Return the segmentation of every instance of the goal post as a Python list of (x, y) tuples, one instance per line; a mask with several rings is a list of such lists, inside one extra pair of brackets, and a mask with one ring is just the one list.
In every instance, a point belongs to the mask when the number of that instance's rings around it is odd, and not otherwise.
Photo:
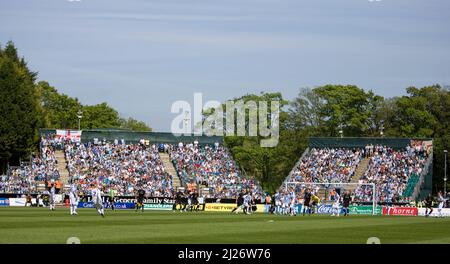
[[(300, 182), (283, 182), (283, 189), (287, 192), (292, 191), (297, 192), (298, 189), (303, 190), (307, 188), (311, 189), (316, 192), (320, 190), (326, 191), (325, 192), (324, 198), (326, 202), (327, 200), (328, 191), (334, 188), (341, 190), (341, 197), (343, 192), (344, 191), (349, 190), (355, 191), (358, 187), (363, 187), (370, 188), (372, 192), (371, 193), (372, 211), (372, 215), (376, 215), (377, 209), (377, 202), (376, 183), (335, 183), (337, 182), (330, 183)], [(361, 203), (361, 201), (358, 202)]]

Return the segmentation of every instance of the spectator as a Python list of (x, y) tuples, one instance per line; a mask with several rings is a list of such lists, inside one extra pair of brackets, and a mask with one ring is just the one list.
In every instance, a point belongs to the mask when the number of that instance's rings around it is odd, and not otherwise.
[[(407, 197), (402, 197), (401, 195), (405, 189), (407, 183), (413, 172), (414, 173), (420, 175), (421, 172), (426, 161), (426, 153), (421, 149), (408, 146), (405, 150), (396, 151), (391, 148), (383, 146), (376, 146), (375, 151), (371, 157), (367, 169), (358, 183), (376, 183), (376, 191), (381, 202), (403, 202), (407, 201)], [(355, 190), (356, 200), (363, 202), (370, 202), (372, 198), (372, 187), (368, 186), (360, 186)]]
[(131, 145), (122, 145), (112, 144), (105, 141), (98, 145), (90, 143), (82, 144), (67, 144), (65, 150), (67, 165), (71, 179), (81, 185), (84, 192), (87, 192), (88, 187), (92, 182), (101, 183), (104, 185), (111, 186), (119, 196), (130, 195), (134, 195), (138, 185), (142, 185), (148, 196), (171, 197), (173, 193), (172, 180), (171, 176), (166, 172), (155, 144), (148, 148), (143, 144)]
[(173, 163), (182, 182), (186, 183), (188, 187), (199, 184), (206, 185), (210, 191), (206, 198), (236, 198), (241, 191), (248, 191), (254, 193), (259, 200), (264, 199), (264, 194), (259, 184), (253, 179), (246, 179), (241, 175), (237, 166), (229, 153), (227, 148), (221, 147), (217, 144), (213, 148), (208, 145), (204, 146), (199, 146), (198, 142), (184, 144), (180, 142), (177, 147), (170, 148), (170, 155)]

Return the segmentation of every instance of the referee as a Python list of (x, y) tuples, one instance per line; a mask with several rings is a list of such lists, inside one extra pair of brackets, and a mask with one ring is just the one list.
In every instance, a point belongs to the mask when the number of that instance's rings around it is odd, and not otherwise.
[(173, 206), (173, 211), (175, 212), (177, 209), (178, 204), (179, 206), (179, 208), (181, 212), (182, 206), (182, 201), (183, 193), (180, 191), (178, 191), (175, 196), (175, 202)]
[(144, 203), (145, 193), (146, 193), (144, 189), (141, 187), (138, 191), (136, 207), (136, 212), (140, 209), (141, 209), (143, 213), (144, 211)]
[(110, 205), (112, 210), (114, 211), (115, 209), (115, 204), (114, 206), (115, 200), (115, 190), (111, 187), (110, 186), (109, 192), (109, 196), (108, 200), (109, 204)]
[(426, 198), (425, 202), (426, 208), (425, 217), (429, 217), (432, 214), (433, 210), (433, 198), (430, 192), (429, 194)]
[(343, 196), (343, 202), (344, 216), (348, 216), (349, 212), (349, 206), (352, 199), (349, 191), (346, 191)]
[(238, 211), (237, 210), (242, 207), (244, 201), (243, 194), (242, 192), (241, 192), (236, 200), (236, 204), (237, 206), (233, 209), (231, 213), (236, 212), (237, 215)]

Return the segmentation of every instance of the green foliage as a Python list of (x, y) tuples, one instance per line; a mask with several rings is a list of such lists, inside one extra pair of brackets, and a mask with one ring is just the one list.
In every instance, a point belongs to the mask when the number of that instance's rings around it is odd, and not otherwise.
[(40, 98), (44, 113), (45, 121), (45, 127), (54, 128), (76, 128), (78, 123), (77, 114), (78, 110), (82, 109), (81, 105), (76, 98), (70, 97), (64, 94), (60, 94), (55, 88), (51, 86), (45, 81), (42, 81), (37, 84), (37, 88), (40, 94)]
[(21, 158), (26, 158), (32, 149), (37, 139), (37, 128), (39, 121), (38, 117), (40, 109), (36, 99), (37, 95), (34, 85), (36, 74), (30, 71), (23, 59), (19, 58), (13, 42), (9, 42), (3, 50), (0, 46), (0, 99), (1, 97), (0, 112), (0, 170), (4, 172), (7, 161), (11, 158), (16, 162)]
[(147, 126), (144, 122), (131, 118), (120, 118), (117, 111), (105, 103), (94, 105), (82, 105), (77, 98), (73, 98), (59, 92), (45, 81), (40, 81), (36, 86), (39, 94), (43, 111), (43, 120), (44, 127), (55, 128), (78, 128), (78, 111), (82, 110), (81, 128), (84, 129), (109, 128), (123, 128), (135, 131), (151, 131), (151, 128)]
[(345, 136), (367, 136), (373, 134), (376, 129), (377, 123), (374, 115), (384, 98), (376, 95), (371, 91), (366, 92), (358, 87), (350, 85), (345, 86), (341, 85), (325, 85), (314, 89), (304, 88), (300, 90), (298, 97), (291, 102), (291, 108), (289, 112), (289, 125), (294, 128), (298, 129), (307, 130), (309, 135), (314, 136), (338, 136), (341, 128)]
[(128, 118), (128, 119), (121, 118), (119, 122), (120, 122), (120, 128), (128, 129), (133, 131), (142, 132), (150, 132), (153, 130), (143, 122), (132, 118)]
[(105, 102), (96, 105), (92, 105), (83, 106), (83, 117), (81, 120), (81, 126), (83, 129), (106, 128), (119, 128), (120, 124), (119, 115), (117, 111), (112, 108)]
[[(285, 126), (288, 114), (284, 109), (288, 102), (284, 99), (280, 93), (263, 93), (259, 95), (250, 94), (237, 98), (232, 99), (233, 102), (242, 101), (245, 103), (252, 101), (258, 103), (265, 100), (269, 106), (271, 101), (278, 101), (280, 105), (280, 140), (277, 146), (272, 148), (265, 147), (261, 147), (261, 141), (265, 137), (257, 136), (248, 136), (249, 112), (246, 116), (246, 126), (247, 136), (242, 137), (236, 136), (226, 136), (224, 140), (227, 147), (229, 147), (232, 153), (234, 158), (242, 170), (250, 177), (255, 177), (266, 191), (270, 192), (274, 192), (292, 168), (305, 146), (305, 137), (297, 141), (297, 132)], [(237, 131), (237, 119), (235, 119), (235, 134)], [(224, 106), (224, 111), (226, 116), (226, 110)], [(272, 125), (269, 121), (268, 126)]]

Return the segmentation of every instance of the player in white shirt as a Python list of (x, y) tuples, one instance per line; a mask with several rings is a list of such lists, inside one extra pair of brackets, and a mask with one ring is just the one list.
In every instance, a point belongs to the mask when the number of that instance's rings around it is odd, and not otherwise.
[(193, 206), (192, 205), (192, 197), (193, 193), (191, 192), (190, 191), (187, 195), (187, 205), (185, 209), (183, 210), (186, 211), (192, 211)]
[(283, 193), (283, 195), (281, 197), (282, 206), (280, 207), (282, 207), (281, 211), (282, 209), (282, 214), (286, 215), (287, 213), (288, 215), (289, 205), (291, 203), (291, 199), (289, 199), (289, 195), (287, 193)]
[(49, 193), (49, 209), (51, 210), (55, 210), (55, 196), (56, 190), (54, 185), (52, 182), (51, 187)]
[(275, 214), (277, 214), (281, 213), (281, 195), (278, 191), (275, 195)]
[(439, 201), (438, 208), (438, 217), (443, 217), (442, 212), (442, 208), (444, 208), (444, 204), (446, 203), (446, 199), (445, 199), (440, 191), (438, 193), (438, 203)]
[(295, 194), (296, 193), (292, 192), (290, 194), (290, 215), (292, 216), (296, 216), (296, 199)]
[(340, 196), (337, 192), (336, 189), (333, 189), (331, 195), (331, 199), (333, 200), (332, 209), (332, 215), (330, 216), (335, 216), (339, 217), (340, 211)]
[(101, 192), (99, 188), (93, 184), (91, 192), (92, 200), (94, 207), (103, 218), (105, 216), (104, 213), (103, 203), (101, 195)]
[(243, 210), (245, 214), (250, 214), (251, 212), (251, 206), (250, 208), (251, 200), (251, 196), (248, 192), (245, 196), (244, 194), (243, 208), (244, 206)]
[(70, 212), (71, 215), (77, 215), (77, 207), (79, 199), (78, 198), (78, 192), (77, 188), (75, 184), (72, 184), (70, 188), (69, 194)]

